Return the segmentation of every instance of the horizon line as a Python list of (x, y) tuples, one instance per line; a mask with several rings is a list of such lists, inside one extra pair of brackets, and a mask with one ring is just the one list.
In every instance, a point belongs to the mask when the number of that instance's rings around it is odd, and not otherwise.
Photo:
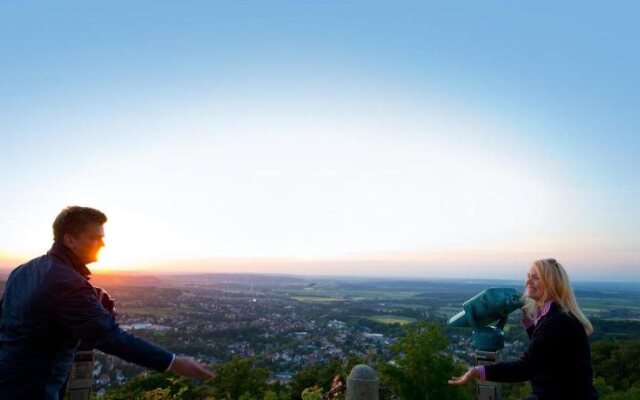
[[(137, 270), (117, 270), (92, 272), (90, 276), (95, 278), (107, 276), (123, 276), (132, 275), (140, 277), (150, 277), (154, 278), (171, 277), (177, 277), (207, 275), (215, 276), (224, 275), (228, 276), (235, 275), (247, 275), (274, 276), (310, 279), (334, 279), (339, 280), (360, 279), (396, 281), (412, 280), (429, 281), (477, 281), (481, 282), (490, 281), (518, 282), (522, 280), (514, 277), (473, 277), (406, 275), (397, 276), (387, 275), (339, 275), (333, 274), (311, 273), (262, 272), (246, 271), (233, 272), (225, 271), (188, 271), (177, 273), (176, 272), (141, 270)], [(591, 279), (583, 279), (580, 278), (571, 280), (572, 283), (598, 283), (619, 284), (640, 286), (640, 281)], [(8, 278), (9, 273), (15, 268), (0, 267), (0, 278)]]

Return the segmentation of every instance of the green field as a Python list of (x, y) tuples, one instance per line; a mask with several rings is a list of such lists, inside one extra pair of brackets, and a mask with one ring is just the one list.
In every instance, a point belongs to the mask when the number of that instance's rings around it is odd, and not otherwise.
[(387, 301), (397, 301), (406, 300), (420, 292), (413, 291), (390, 290), (378, 289), (347, 289), (336, 286), (316, 286), (312, 288), (304, 287), (289, 287), (273, 289), (273, 292), (285, 294), (292, 298), (299, 297), (304, 297), (333, 298), (339, 300), (349, 300), (360, 301), (364, 300)]
[(416, 321), (415, 318), (393, 315), (378, 315), (374, 316), (370, 316), (366, 318), (368, 319), (385, 324), (393, 324), (397, 323), (401, 325), (405, 325)]
[(640, 317), (640, 305), (635, 299), (625, 298), (587, 298), (579, 298), (578, 301), (583, 311), (588, 318), (600, 318), (612, 320), (638, 320)]
[(336, 297), (316, 296), (290, 296), (291, 299), (307, 303), (330, 302), (340, 301), (342, 299), (334, 298)]

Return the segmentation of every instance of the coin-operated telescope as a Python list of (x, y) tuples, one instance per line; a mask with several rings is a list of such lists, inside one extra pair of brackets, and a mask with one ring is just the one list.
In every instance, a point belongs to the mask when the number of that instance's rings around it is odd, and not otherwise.
[(490, 288), (481, 292), (467, 301), (463, 305), (463, 310), (447, 321), (449, 325), (455, 327), (469, 327), (473, 328), (472, 339), (472, 346), (476, 349), (484, 351), (498, 351), (504, 347), (504, 336), (503, 329), (505, 325), (509, 314), (523, 306), (520, 296), (515, 288)]
[[(490, 288), (485, 290), (463, 303), (463, 310), (448, 320), (448, 325), (455, 327), (472, 327), (472, 346), (476, 351), (476, 365), (487, 365), (500, 360), (499, 350), (504, 349), (504, 334), (503, 329), (510, 313), (522, 307), (523, 303), (520, 296), (515, 288)], [(479, 400), (493, 400), (501, 398), (501, 389), (499, 383), (489, 382), (478, 383), (477, 390)]]

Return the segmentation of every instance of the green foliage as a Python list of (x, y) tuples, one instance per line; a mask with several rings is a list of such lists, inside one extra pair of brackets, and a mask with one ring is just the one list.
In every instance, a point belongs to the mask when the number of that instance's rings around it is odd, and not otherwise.
[(356, 365), (363, 364), (367, 364), (363, 358), (354, 356), (352, 356), (348, 358), (345, 369), (344, 368), (344, 373), (343, 377), (345, 382), (347, 377), (350, 372)]
[(279, 400), (278, 394), (274, 391), (270, 390), (267, 390), (264, 395), (264, 399), (262, 400)]
[(600, 341), (592, 344), (592, 360), (596, 376), (595, 385), (600, 394), (602, 400), (617, 400), (640, 399), (640, 364), (637, 359), (640, 359), (640, 340), (628, 340), (624, 341)]
[(170, 388), (160, 389), (162, 388), (157, 388), (157, 389), (149, 391), (144, 392), (142, 395), (142, 400), (169, 400), (173, 397), (170, 392)]
[(607, 384), (612, 386), (617, 391), (626, 390), (635, 384), (640, 384), (640, 349), (640, 340), (629, 340), (627, 341), (602, 341), (593, 343), (592, 348), (592, 359), (596, 376), (604, 378)]
[(300, 399), (301, 394), (305, 389), (317, 386), (326, 390), (330, 388), (333, 378), (337, 375), (346, 376), (342, 363), (339, 359), (332, 359), (328, 364), (316, 364), (303, 369), (297, 372), (293, 377), (291, 383), (291, 388), (295, 399)]
[(596, 378), (595, 385), (600, 395), (600, 400), (623, 400), (640, 399), (640, 384), (636, 384), (623, 391), (615, 391), (614, 388), (606, 384), (604, 378)]
[(266, 380), (269, 375), (269, 371), (265, 368), (260, 368), (254, 367), (254, 358), (247, 358), (245, 359), (234, 359), (229, 362), (215, 366), (214, 370), (216, 375), (212, 382), (216, 399), (235, 400), (244, 397), (248, 399), (257, 399), (261, 398), (266, 389)]
[(175, 400), (202, 399), (206, 398), (210, 395), (210, 391), (205, 387), (197, 386), (193, 380), (180, 378), (169, 372), (163, 373), (155, 373), (145, 376), (136, 377), (127, 384), (122, 387), (109, 391), (104, 398), (106, 400)]
[(520, 383), (502, 384), (502, 400), (519, 400), (527, 397), (531, 395), (532, 391), (530, 382), (524, 382)]
[(381, 375), (382, 383), (388, 387), (405, 400), (441, 399), (458, 400), (472, 399), (471, 385), (464, 387), (449, 386), (447, 382), (451, 376), (456, 376), (464, 372), (464, 367), (456, 363), (450, 355), (446, 353), (447, 341), (440, 327), (434, 323), (421, 322), (414, 325), (405, 326), (405, 335), (391, 348), (395, 355), (393, 364), (380, 364), (378, 369)]
[(596, 389), (600, 395), (600, 400), (607, 398), (611, 395), (615, 393), (615, 391), (613, 387), (607, 384), (604, 378), (602, 377), (597, 377), (594, 382), (594, 385)]
[(215, 366), (216, 377), (212, 380), (199, 383), (195, 380), (179, 378), (170, 373), (155, 373), (147, 376), (134, 378), (132, 381), (120, 388), (112, 390), (105, 396), (105, 400), (180, 400), (203, 399), (232, 400), (252, 400), (259, 399), (280, 400), (286, 398), (286, 393), (279, 393), (276, 388), (267, 395), (267, 380), (269, 373), (267, 369), (254, 367), (254, 359), (249, 358), (245, 359), (235, 359), (227, 363)]
[(302, 393), (302, 400), (322, 400), (323, 394), (323, 389), (319, 387), (315, 386), (310, 388), (305, 389)]

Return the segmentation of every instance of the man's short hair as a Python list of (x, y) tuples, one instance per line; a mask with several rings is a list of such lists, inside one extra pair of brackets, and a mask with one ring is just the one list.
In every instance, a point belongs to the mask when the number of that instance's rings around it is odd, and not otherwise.
[(62, 210), (56, 218), (53, 224), (54, 241), (59, 242), (63, 240), (65, 234), (77, 235), (83, 231), (87, 225), (94, 224), (104, 224), (107, 220), (106, 215), (99, 210), (87, 207), (73, 206), (69, 206)]

